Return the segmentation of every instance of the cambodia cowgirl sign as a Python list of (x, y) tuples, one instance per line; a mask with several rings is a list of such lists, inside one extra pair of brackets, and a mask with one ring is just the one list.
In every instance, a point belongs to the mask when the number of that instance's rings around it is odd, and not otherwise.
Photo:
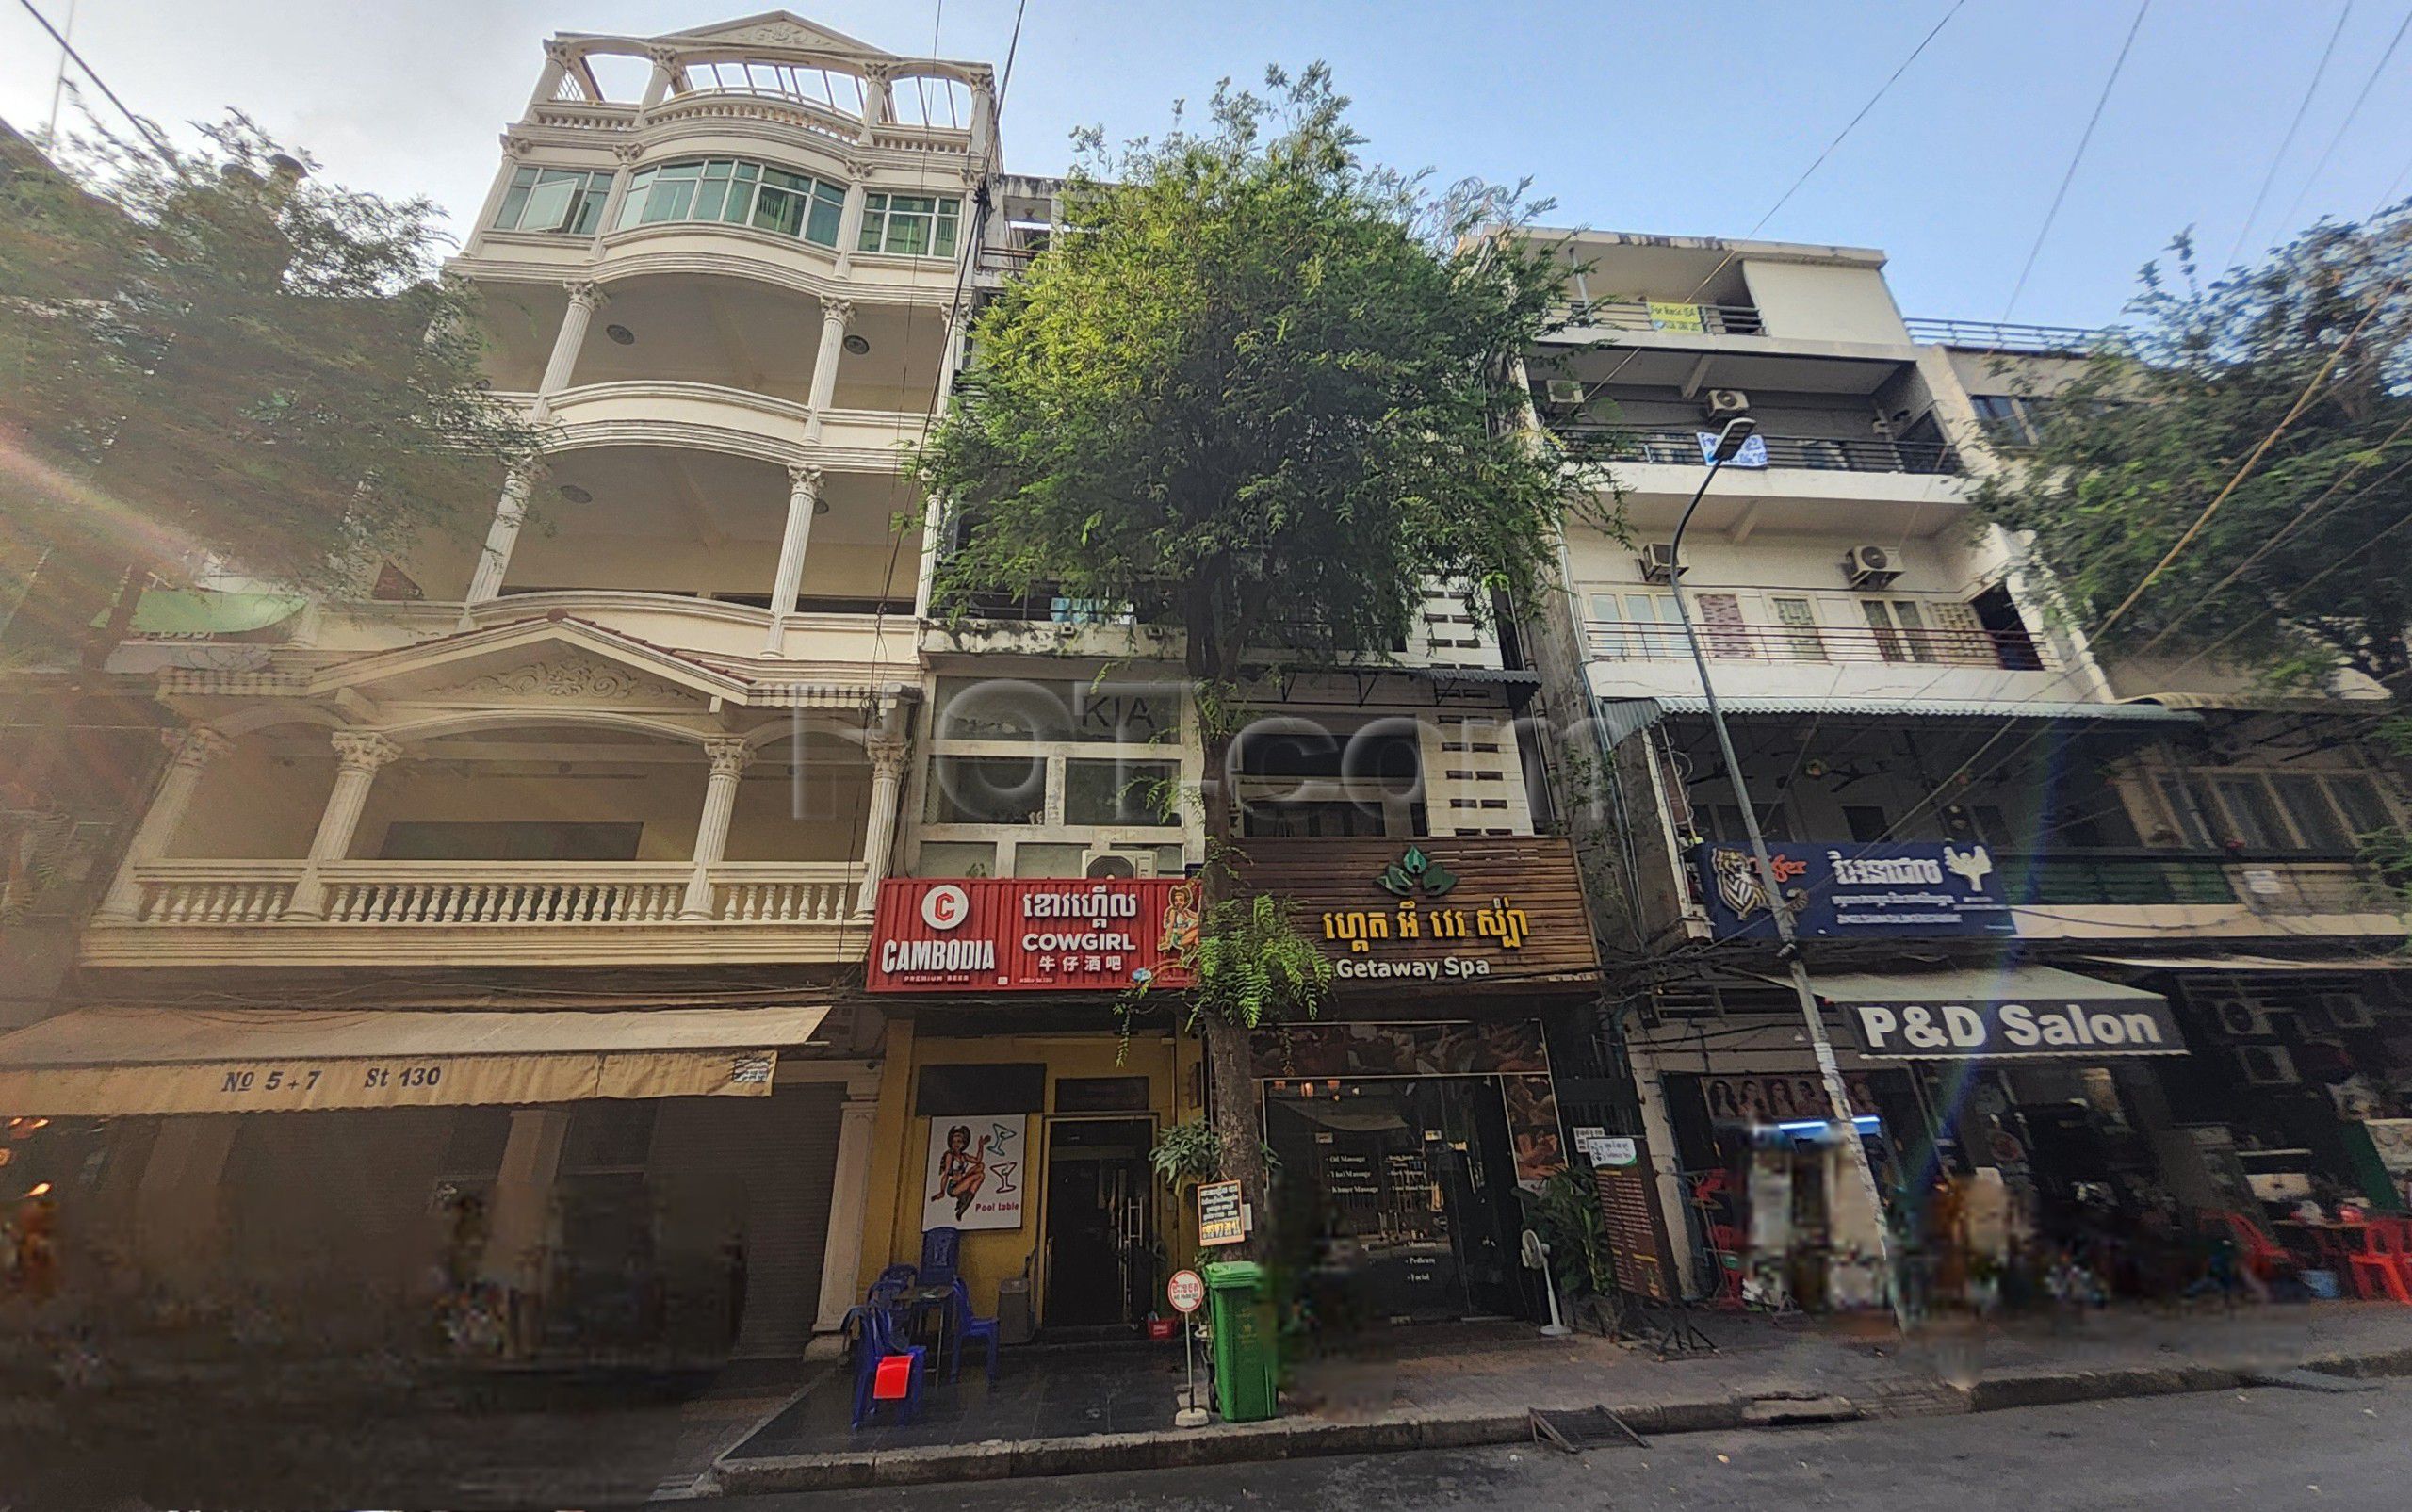
[(1179, 958), (1197, 939), (1198, 917), (1195, 884), (1182, 879), (890, 879), (881, 883), (866, 982), (874, 992), (1119, 991), (1142, 983), (1160, 987), (1186, 986), (1189, 975)]

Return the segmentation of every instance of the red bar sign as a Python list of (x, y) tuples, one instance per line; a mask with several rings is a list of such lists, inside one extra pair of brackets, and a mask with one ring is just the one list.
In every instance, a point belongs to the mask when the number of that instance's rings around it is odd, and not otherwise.
[(867, 979), (871, 990), (893, 992), (1120, 991), (1144, 982), (1158, 987), (1186, 986), (1190, 978), (1178, 956), (1196, 942), (1199, 922), (1195, 882), (1173, 878), (1105, 879), (884, 879), (877, 902)]

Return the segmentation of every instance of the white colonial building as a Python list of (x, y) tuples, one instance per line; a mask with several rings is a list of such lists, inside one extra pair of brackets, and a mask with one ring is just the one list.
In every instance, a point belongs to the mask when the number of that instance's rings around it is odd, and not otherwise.
[[(779, 12), (665, 36), (556, 36), (452, 272), (476, 284), (488, 308), (490, 385), (552, 429), (539, 464), (496, 481), (491, 528), (397, 556), (355, 599), (270, 610), (240, 633), (129, 644), (119, 666), (150, 672), (188, 727), (82, 950), (87, 1014), (117, 1015), (112, 1053), (157, 1063), (155, 1085), (31, 1112), (155, 1114), (116, 1120), (113, 1190), (137, 1255), (154, 1267), (407, 1293), (464, 1193), (485, 1204), (482, 1274), (595, 1314), (599, 1276), (660, 1242), (647, 1204), (700, 1202), (700, 1275), (745, 1250), (744, 1348), (790, 1350), (854, 1297), (880, 1027), (836, 990), (864, 953), (870, 905), (897, 852), (909, 739), (923, 689), (915, 605), (925, 564), (911, 449), (945, 398), (986, 235), (1003, 243), (994, 80), (987, 64), (905, 57)], [(472, 1088), (474, 1066), (562, 1056), (668, 1058), (665, 1090), (693, 1094), (708, 1062), (736, 1097), (566, 1101)], [(269, 1067), (326, 1055), (423, 1057), (459, 1090), (265, 1091)], [(194, 1101), (163, 1081), (179, 1066), (260, 1068), (251, 1086)], [(269, 1169), (343, 1195), (288, 1210)], [(479, 1042), (460, 1010), (513, 1009), (503, 1037)], [(103, 1036), (53, 1020), (59, 1067)], [(358, 1020), (337, 1045), (317, 1032), (336, 1009)], [(775, 1079), (728, 1069), (775, 1051)]]

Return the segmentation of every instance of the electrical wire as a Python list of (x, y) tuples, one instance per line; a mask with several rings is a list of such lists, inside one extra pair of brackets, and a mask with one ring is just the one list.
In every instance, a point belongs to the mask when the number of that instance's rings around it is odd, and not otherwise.
[(19, 0), (20, 5), (44, 30), (76, 66), (148, 142), (165, 165), (174, 169), (177, 165), (173, 152), (147, 122), (136, 114), (73, 46), (65, 36), (48, 21), (30, 0)]
[[(1868, 115), (1964, 7), (1967, 0), (1957, 0), (1924, 35), (1862, 106), (1825, 145), (1818, 154), (1745, 236), (1755, 236), (1834, 153), (1853, 129)], [(1702, 294), (1738, 255), (1738, 250), (1730, 249), (1699, 283), (1683, 302), (1696, 302)], [(1636, 349), (1605, 378), (1587, 388), (1586, 397), (1605, 389), (1622, 370), (1639, 356), (1642, 349)]]
[(2378, 58), (2348, 110), (2281, 219), (2281, 225), (2293, 226), (2296, 214), (2309, 191), (2327, 166), (2398, 47), (2412, 29), (2412, 9), (2407, 9), (2405, 16)]
[(2234, 265), (2251, 231), (2294, 138), (2323, 78), (2352, 9), (2353, 0), (2346, 0), (2321, 57), (2313, 75), (2273, 157), (2227, 256), (2228, 265)]
[(2142, 0), (2062, 178), (2035, 238), (2002, 311), (2000, 319), (2006, 323), (2032, 271), (2126, 63), (2150, 7), (2151, 0)]

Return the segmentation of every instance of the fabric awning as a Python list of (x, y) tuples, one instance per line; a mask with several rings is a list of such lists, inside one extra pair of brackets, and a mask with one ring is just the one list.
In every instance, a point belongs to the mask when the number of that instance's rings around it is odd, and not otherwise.
[(2126, 955), (2094, 954), (2086, 957), (2090, 962), (2150, 969), (2312, 973), (2412, 970), (2412, 956), (2362, 956), (2330, 959), (2303, 959), (2244, 954), (2199, 955)]
[(1863, 1055), (1884, 1059), (2090, 1059), (2143, 1054), (2185, 1054), (2184, 1041), (2163, 995), (2037, 964), (1994, 967), (1892, 972), (1815, 971), (1811, 978), (1819, 1000), (1845, 1012), (1858, 1030)]
[(251, 1009), (86, 1007), (0, 1037), (0, 1115), (94, 1116), (481, 1104), (527, 1105), (588, 1099), (769, 1095), (779, 1048), (807, 1042), (830, 1011), (826, 1005), (596, 1012)]
[[(297, 613), (307, 602), (298, 594), (253, 592), (153, 589), (145, 591), (137, 603), (129, 632), (139, 636), (187, 638), (251, 633), (276, 625)], [(90, 622), (96, 628), (106, 623), (106, 610)]]

